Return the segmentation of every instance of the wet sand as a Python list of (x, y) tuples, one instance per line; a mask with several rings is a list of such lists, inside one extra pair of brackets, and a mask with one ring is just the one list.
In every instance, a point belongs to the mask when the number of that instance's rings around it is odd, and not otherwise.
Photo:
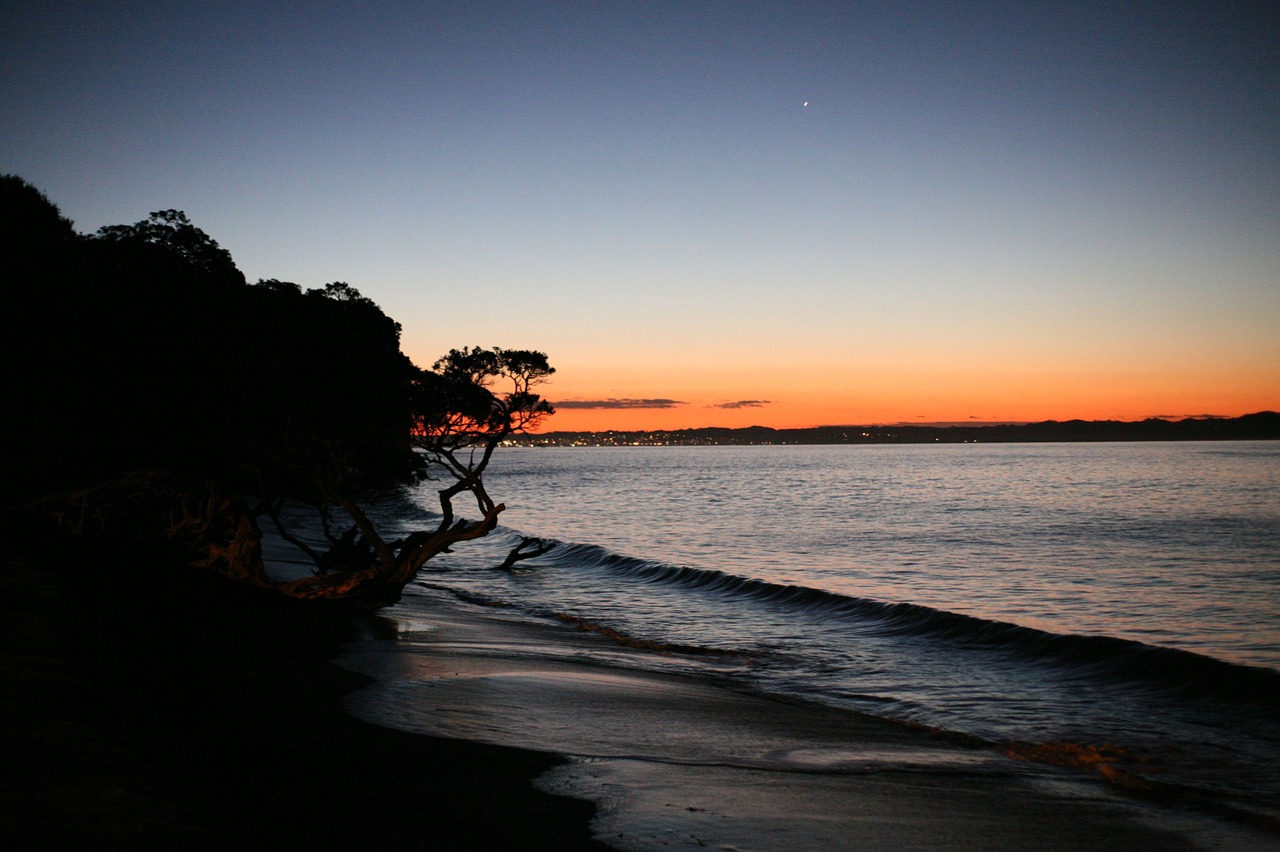
[(1205, 824), (1101, 784), (1094, 773), (1011, 760), (992, 745), (843, 711), (742, 693), (714, 679), (633, 669), (645, 652), (619, 647), (606, 637), (565, 626), (523, 624), (496, 611), (428, 597), (398, 624), (399, 636), (352, 645), (340, 662), (375, 678), (373, 684), (348, 696), (347, 705), (356, 716), (408, 731), (499, 744), (519, 744), (569, 755), (573, 760), (544, 774), (538, 785), (546, 790), (589, 798), (600, 806), (593, 827), (598, 837), (619, 849), (883, 849), (1022, 850), (1233, 848), (1265, 848), (1275, 839), (1238, 832), (1215, 837)]
[[(0, 843), (6, 849), (449, 849), (719, 848), (724, 849), (1151, 849), (1198, 848), (1170, 813), (1115, 795), (1084, 776), (1010, 761), (987, 746), (843, 712), (742, 694), (710, 679), (634, 669), (642, 652), (566, 625), (528, 625), (440, 596), (380, 617), (354, 619), (256, 604), (165, 573), (123, 588), (87, 567), (53, 574), (12, 558), (3, 565), (4, 635)], [(1206, 848), (1249, 848), (1233, 836)]]

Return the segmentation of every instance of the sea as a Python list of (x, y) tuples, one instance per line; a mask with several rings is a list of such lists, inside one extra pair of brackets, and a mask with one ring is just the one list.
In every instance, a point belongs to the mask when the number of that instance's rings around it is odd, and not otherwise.
[[(1280, 832), (1280, 442), (1122, 443), (642, 447), (523, 447), (498, 450), (485, 481), (491, 495), (508, 506), (495, 532), (430, 561), (394, 613), (410, 622), (429, 619), (431, 602), (443, 595), (530, 625), (592, 634), (599, 640), (599, 663), (711, 681), (751, 694), (871, 717), (981, 745), (1010, 758), (1051, 766), (1168, 808)], [(426, 482), (380, 510), (385, 520), (407, 531), (433, 521), (439, 483)], [(534, 536), (553, 546), (545, 554), (497, 569), (511, 548)], [(627, 647), (615, 660), (603, 649)]]

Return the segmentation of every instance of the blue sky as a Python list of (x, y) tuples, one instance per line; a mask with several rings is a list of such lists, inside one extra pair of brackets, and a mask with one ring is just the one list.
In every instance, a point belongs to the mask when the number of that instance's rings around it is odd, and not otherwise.
[[(344, 279), (404, 324), (404, 349), (423, 365), (454, 345), (495, 345), (544, 349), (560, 370), (547, 396), (581, 403), (551, 421), (551, 429), (603, 424), (722, 425), (1229, 414), (1280, 406), (1280, 8), (1274, 3), (9, 3), (0, 15), (0, 168), (36, 183), (84, 232), (179, 207), (231, 252), (250, 280), (273, 276), (313, 287)], [(651, 409), (618, 400), (675, 400)]]

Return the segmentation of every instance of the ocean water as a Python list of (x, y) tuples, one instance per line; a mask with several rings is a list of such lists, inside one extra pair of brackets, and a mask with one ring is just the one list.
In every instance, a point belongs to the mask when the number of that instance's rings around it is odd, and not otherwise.
[[(748, 691), (942, 731), (1016, 757), (1078, 765), (1101, 753), (1119, 770), (1109, 780), (1177, 806), (1280, 826), (1280, 761), (1280, 443), (1234, 443), (570, 448), (520, 448), (499, 451), (487, 480), (491, 494), (508, 505), (498, 531), (427, 564), (418, 588), (500, 608), (505, 618), (571, 627), (610, 636), (627, 654), (597, 662), (709, 679)], [(556, 541), (556, 548), (509, 571), (493, 570), (523, 534)], [(430, 518), (435, 487), (429, 482), (393, 510), (407, 529)], [(429, 602), (411, 595), (396, 609), (410, 619)]]

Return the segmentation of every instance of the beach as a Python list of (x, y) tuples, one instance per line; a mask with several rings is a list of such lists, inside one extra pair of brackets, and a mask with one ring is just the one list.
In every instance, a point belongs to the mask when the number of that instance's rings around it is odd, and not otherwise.
[[(1152, 791), (1126, 791), (1100, 784), (1094, 766), (1065, 767), (1033, 763), (953, 734), (810, 704), (754, 695), (714, 681), (653, 671), (650, 648), (629, 649), (607, 634), (566, 625), (534, 625), (507, 617), (501, 609), (475, 606), (428, 594), (412, 608), (416, 618), (399, 622), (400, 635), (350, 645), (342, 663), (372, 676), (373, 683), (347, 697), (354, 714), (405, 730), (504, 744), (522, 742), (574, 757), (541, 777), (540, 788), (590, 798), (600, 807), (593, 825), (597, 836), (615, 848), (844, 849), (1076, 850), (1085, 849), (1268, 848), (1274, 837), (1242, 827), (1215, 836), (1198, 820), (1180, 821)], [(630, 666), (626, 657), (650, 656), (646, 668)]]
[(558, 764), (556, 755), (403, 733), (357, 720), (342, 711), (341, 698), (365, 680), (328, 662), (351, 635), (351, 619), (251, 603), (175, 570), (169, 583), (144, 575), (140, 584), (113, 588), (93, 582), (90, 566), (37, 566), (29, 559), (9, 558), (3, 565), (3, 805), (0, 809), (0, 843), (7, 849), (277, 849), (292, 846), (339, 849), (603, 849), (587, 835), (591, 804), (535, 790), (531, 780)]
[[(700, 834), (733, 836), (720, 848), (805, 848), (816, 841), (830, 848), (1170, 848), (1170, 838), (1115, 811), (965, 778), (964, 765), (992, 758), (928, 734), (735, 693), (708, 683), (569, 662), (521, 661), (503, 650), (528, 639), (520, 627), (460, 606), (443, 606), (434, 628), (449, 647), (427, 657), (395, 652), (394, 618), (345, 619), (252, 606), (219, 594), (159, 604), (178, 585), (131, 593), (135, 606), (78, 579), (76, 589), (20, 560), (9, 560), (4, 570), (6, 620), (4, 838), (8, 849), (265, 848), (297, 843), (317, 848), (464, 849), (607, 848), (587, 835), (592, 803), (549, 793), (592, 779), (600, 786), (626, 787), (595, 828), (619, 848), (700, 846)], [(434, 707), (450, 737), (416, 734), (360, 720), (342, 709), (344, 694), (364, 714), (407, 657), (420, 664), (414, 676), (438, 692)], [(685, 766), (608, 753), (578, 760), (578, 773), (554, 753), (493, 744), (520, 738), (562, 742), (566, 751), (599, 752), (603, 741), (700, 755)], [(793, 747), (794, 772), (779, 773), (723, 760), (746, 743)], [(832, 776), (809, 771), (829, 760), (868, 762), (866, 773)], [(934, 768), (927, 773), (892, 772), (914, 760)], [(573, 641), (609, 641), (607, 637), (565, 635)], [(378, 682), (350, 671), (377, 670)], [(342, 668), (328, 661), (342, 647)]]
[(701, 676), (689, 676), (679, 659), (697, 649), (655, 649), (572, 619), (533, 620), (420, 583), (403, 604), (375, 614), (355, 615), (269, 602), (171, 566), (139, 567), (124, 585), (120, 573), (80, 560), (49, 565), (29, 557), (4, 563), (4, 804), (0, 833), (6, 849), (277, 848), (287, 844), (349, 849), (953, 849), (1274, 849), (1275, 826), (1215, 823), (1173, 807), (1155, 791), (1102, 784), (1096, 767), (1033, 762), (956, 733), (749, 691), (714, 675), (714, 661)]

